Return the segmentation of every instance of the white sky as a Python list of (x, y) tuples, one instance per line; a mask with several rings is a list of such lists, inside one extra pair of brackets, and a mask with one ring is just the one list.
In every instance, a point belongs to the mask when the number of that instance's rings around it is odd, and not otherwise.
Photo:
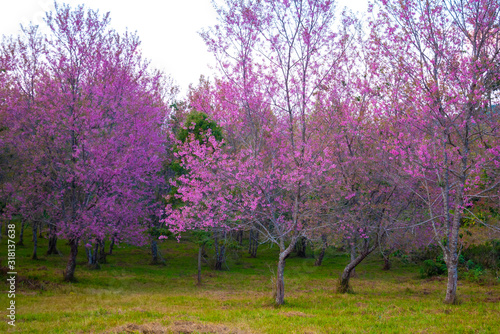
[[(196, 83), (201, 74), (211, 76), (212, 71), (208, 66), (214, 64), (212, 56), (208, 53), (204, 43), (197, 33), (202, 29), (210, 26), (216, 23), (216, 14), (209, 0), (117, 0), (66, 0), (60, 1), (75, 6), (83, 3), (87, 8), (98, 9), (102, 14), (109, 11), (111, 19), (111, 26), (119, 32), (123, 32), (127, 27), (129, 31), (137, 31), (142, 44), (143, 55), (151, 61), (152, 66), (163, 70), (171, 75), (184, 93), (190, 83)], [(30, 22), (41, 25), (46, 12), (54, 9), (53, 0), (12, 0), (7, 3), (2, 3), (0, 10), (0, 35), (18, 35), (20, 24), (26, 25)], [(338, 9), (346, 6), (354, 11), (366, 12), (368, 0), (338, 0)]]

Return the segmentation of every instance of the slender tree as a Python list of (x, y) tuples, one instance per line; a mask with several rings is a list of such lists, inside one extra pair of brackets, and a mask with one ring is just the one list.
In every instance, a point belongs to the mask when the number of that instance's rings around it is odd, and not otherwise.
[[(374, 49), (378, 48), (380, 55), (379, 62), (373, 65), (373, 69), (381, 74), (381, 91), (392, 98), (379, 106), (380, 115), (390, 116), (396, 125), (393, 143), (390, 149), (395, 159), (401, 159), (403, 172), (420, 181), (421, 186), (416, 193), (426, 204), (426, 210), (439, 245), (442, 249), (448, 270), (448, 277), (445, 303), (457, 303), (457, 270), (460, 248), (459, 232), (464, 217), (471, 215), (480, 222), (472, 213), (471, 208), (477, 199), (489, 195), (498, 186), (499, 148), (499, 122), (495, 94), (500, 73), (498, 69), (500, 53), (499, 39), (500, 5), (498, 1), (486, 0), (462, 1), (458, 0), (406, 1), (384, 1), (381, 4), (377, 20), (373, 22)], [(393, 81), (382, 79), (388, 72), (392, 75)]]
[(338, 62), (342, 58), (350, 40), (346, 35), (336, 35), (332, 30), (334, 7), (332, 1), (229, 1), (217, 7), (221, 23), (201, 35), (219, 62), (221, 75), (212, 86), (206, 85), (202, 98), (195, 100), (196, 108), (208, 114), (224, 129), (224, 140), (221, 144), (209, 136), (203, 144), (193, 140), (182, 146), (178, 153), (183, 165), (189, 166), (189, 176), (177, 179), (178, 195), (186, 205), (176, 210), (168, 205), (166, 224), (179, 231), (195, 227), (209, 226), (227, 229), (240, 228), (243, 223), (258, 229), (265, 240), (275, 243), (280, 248), (277, 269), (275, 302), (279, 305), (284, 304), (284, 279), (285, 259), (294, 248), (298, 239), (322, 223), (317, 218), (330, 201), (321, 195), (332, 193), (322, 191), (333, 184), (332, 172), (334, 168), (329, 145), (333, 145), (335, 137), (319, 138), (320, 129), (327, 132), (323, 123), (311, 119), (318, 93), (329, 76), (338, 69)]

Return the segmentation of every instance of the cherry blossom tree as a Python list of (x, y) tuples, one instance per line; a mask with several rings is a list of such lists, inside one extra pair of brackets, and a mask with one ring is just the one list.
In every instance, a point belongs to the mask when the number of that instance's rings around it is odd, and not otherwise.
[(25, 30), (25, 36), (5, 47), (1, 57), (7, 61), (5, 76), (10, 88), (6, 101), (2, 104), (7, 115), (5, 121), (9, 129), (2, 139), (2, 144), (14, 149), (20, 163), (18, 170), (19, 176), (12, 185), (14, 200), (11, 204), (11, 210), (16, 210), (33, 221), (43, 219), (57, 228), (57, 235), (69, 241), (71, 251), (64, 276), (64, 280), (73, 280), (79, 243), (83, 241), (99, 245), (108, 235), (120, 240), (140, 244), (144, 241), (148, 218), (155, 213), (159, 204), (155, 199), (154, 188), (163, 181), (157, 172), (161, 169), (162, 139), (162, 126), (167, 109), (162, 97), (162, 74), (148, 69), (148, 63), (141, 58), (137, 35), (126, 33), (121, 35), (109, 28), (109, 13), (102, 16), (95, 11), (56, 5), (55, 12), (48, 13), (45, 20), (50, 32), (44, 36), (37, 35), (34, 27)]
[[(388, 147), (394, 157), (402, 161), (402, 171), (420, 182), (420, 188), (415, 192), (426, 205), (427, 217), (431, 222), (437, 241), (442, 249), (448, 270), (448, 277), (445, 303), (457, 303), (457, 269), (460, 246), (459, 232), (464, 217), (472, 215), (471, 208), (476, 200), (485, 196), (491, 196), (499, 184), (498, 173), (500, 149), (499, 142), (499, 115), (494, 106), (497, 102), (496, 92), (499, 75), (498, 67), (500, 54), (499, 33), (500, 5), (498, 1), (484, 0), (463, 1), (453, 0), (413, 1), (384, 1), (380, 5), (378, 17), (372, 24), (375, 49), (380, 51), (379, 62), (372, 67), (381, 74), (381, 91), (391, 98), (379, 105), (379, 113), (392, 119), (396, 128), (392, 147)], [(383, 79), (390, 73), (392, 80)]]
[(332, 72), (336, 71), (350, 40), (346, 35), (333, 33), (334, 5), (332, 1), (228, 1), (217, 7), (220, 24), (201, 35), (219, 62), (220, 76), (211, 87), (207, 87), (205, 96), (194, 107), (206, 113), (224, 129), (224, 142), (218, 142), (210, 136), (203, 144), (193, 140), (179, 147), (178, 157), (189, 170), (187, 175), (176, 180), (179, 196), (186, 205), (175, 210), (167, 205), (165, 222), (174, 230), (182, 231), (196, 227), (217, 226), (228, 229), (238, 228), (245, 223), (258, 228), (263, 238), (279, 246), (275, 302), (279, 305), (284, 304), (284, 277), (285, 259), (293, 249), (298, 239), (325, 222), (319, 217), (328, 211), (330, 192), (323, 191), (334, 184), (333, 170), (335, 166), (331, 159), (331, 148), (335, 140), (332, 135), (326, 140), (318, 135), (328, 131), (327, 124), (311, 116), (315, 109), (316, 95)]

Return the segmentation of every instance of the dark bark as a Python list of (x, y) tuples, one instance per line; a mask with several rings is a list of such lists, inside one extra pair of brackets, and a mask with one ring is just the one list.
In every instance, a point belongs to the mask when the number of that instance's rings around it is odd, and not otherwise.
[(240, 246), (242, 246), (243, 240), (243, 230), (240, 230), (237, 232), (236, 239)]
[(212, 235), (214, 235), (214, 244), (215, 256), (215, 260), (214, 269), (218, 270), (217, 269), (217, 261), (219, 257), (218, 252), (219, 254), (219, 247), (218, 232), (216, 232)]
[(93, 263), (96, 267), (97, 270), (99, 267), (98, 257), (99, 247), (99, 243), (97, 242), (95, 242), (94, 249), (94, 251), (92, 255), (92, 265)]
[(226, 247), (225, 243), (226, 239), (226, 232), (224, 232), (222, 237), (223, 238), (219, 239), (219, 232), (218, 232), (214, 234), (215, 236), (215, 270), (223, 270), (224, 264), (225, 266), (226, 256)]
[(375, 250), (376, 246), (369, 248), (365, 246), (364, 250), (353, 260), (345, 267), (343, 272), (339, 280), (338, 287), (338, 293), (345, 293), (352, 292), (352, 289), (349, 283), (352, 277), (352, 272), (356, 267), (358, 265), (371, 253)]
[[(354, 242), (350, 244), (350, 258), (351, 262), (354, 262), (356, 259), (357, 255), (355, 241), (356, 243), (356, 239), (354, 239)], [(351, 270), (350, 275), (351, 279), (352, 278), (356, 277), (356, 274), (355, 267)]]
[(74, 276), (76, 265), (76, 260), (78, 252), (78, 240), (71, 239), (69, 243), (70, 247), (70, 253), (68, 261), (65, 272), (64, 273), (64, 281), (70, 282), (75, 280)]
[(158, 252), (157, 241), (153, 239), (152, 241), (151, 239), (151, 249), (152, 259), (151, 264), (155, 264), (154, 265), (158, 264)]
[(106, 251), (105, 250), (105, 240), (100, 240), (99, 243), (99, 248), (98, 263), (104, 264), (107, 263), (106, 255), (107, 255)]
[(60, 251), (57, 248), (57, 227), (51, 224), (50, 226), (49, 233), (49, 243), (48, 250), (46, 254), (49, 255), (55, 254), (60, 255), (62, 255)]
[(19, 236), (19, 242), (18, 240), (17, 245), (22, 246), (24, 246), (24, 234), (25, 222), (24, 219), (21, 223), (21, 228)]
[(108, 255), (112, 255), (113, 249), (115, 242), (115, 237), (114, 235), (111, 239), (111, 242), (110, 243)]
[(306, 250), (307, 240), (305, 237), (301, 237), (297, 242), (295, 247), (298, 258), (299, 257), (305, 258), (306, 256)]
[(387, 271), (391, 269), (391, 263), (390, 259), (388, 255), (383, 254), (384, 264), (383, 268), (382, 269), (382, 270), (386, 270)]
[(256, 258), (258, 246), (258, 240), (259, 236), (258, 231), (254, 230), (250, 230), (249, 235), (249, 251), (250, 257), (255, 258)]
[(322, 234), (321, 237), (322, 241), (322, 245), (321, 250), (315, 262), (315, 266), (321, 266), (322, 262), (323, 261), (327, 246), (328, 246), (327, 242), (327, 238), (326, 234)]
[(100, 269), (99, 260), (98, 262), (99, 243), (97, 242), (95, 242), (93, 252), (92, 250), (89, 246), (89, 248), (87, 248), (88, 263), (88, 267), (91, 269)]
[(32, 258), (33, 260), (37, 260), (38, 259), (37, 254), (37, 240), (38, 242), (37, 233), (38, 223), (33, 223), (33, 249)]
[(151, 245), (150, 243), (151, 249), (152, 258), (151, 263), (152, 265), (156, 265), (165, 264), (165, 261), (160, 252), (158, 248), (158, 243), (156, 238), (155, 237), (151, 237)]
[(197, 284), (200, 285), (201, 285), (201, 265), (203, 249), (204, 246), (202, 245), (199, 246), (198, 257), (198, 265), (197, 280)]

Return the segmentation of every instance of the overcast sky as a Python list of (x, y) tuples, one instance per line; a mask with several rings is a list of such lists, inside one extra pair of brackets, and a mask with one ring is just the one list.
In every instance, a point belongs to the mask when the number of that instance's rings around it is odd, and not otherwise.
[[(126, 29), (137, 32), (142, 42), (142, 48), (144, 56), (149, 59), (154, 67), (164, 70), (171, 75), (184, 92), (190, 83), (196, 83), (201, 74), (208, 76), (212, 73), (208, 66), (214, 64), (212, 56), (208, 53), (204, 44), (198, 33), (202, 29), (210, 26), (216, 23), (216, 14), (209, 0), (140, 0), (67, 0), (62, 2), (67, 3), (73, 6), (84, 4), (91, 9), (99, 9), (100, 13), (110, 12), (111, 18), (111, 26), (121, 33)], [(19, 0), (2, 3), (0, 11), (0, 35), (7, 35), (18, 34), (20, 24), (26, 25), (30, 22), (43, 25), (43, 18), (46, 12), (54, 9), (53, 0)], [(346, 6), (355, 11), (366, 12), (367, 0), (339, 0), (339, 8)]]

